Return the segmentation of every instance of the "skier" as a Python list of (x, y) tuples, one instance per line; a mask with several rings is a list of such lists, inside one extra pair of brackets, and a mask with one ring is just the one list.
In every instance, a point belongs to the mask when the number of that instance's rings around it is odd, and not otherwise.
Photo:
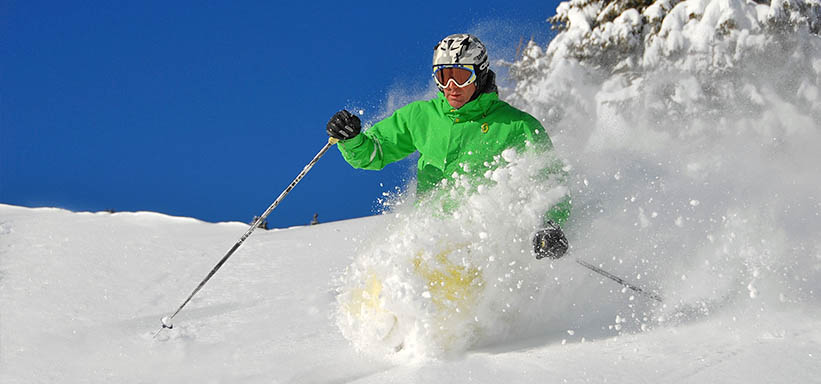
[[(395, 111), (390, 117), (378, 122), (361, 135), (361, 120), (345, 109), (333, 115), (326, 127), (328, 135), (339, 140), (338, 147), (346, 161), (355, 168), (379, 170), (388, 164), (402, 159), (416, 151), (420, 153), (417, 175), (417, 195), (428, 195), (440, 181), (451, 178), (454, 173), (465, 174), (469, 170), (483, 170), (483, 164), (510, 147), (523, 148), (526, 141), (542, 145), (547, 150), (553, 146), (546, 132), (537, 119), (499, 99), (494, 72), (490, 70), (487, 52), (483, 43), (475, 36), (467, 34), (455, 34), (446, 37), (435, 46), (433, 58), (433, 78), (440, 91), (436, 99), (413, 102)], [(556, 259), (562, 257), (568, 248), (568, 242), (560, 227), (569, 216), (570, 202), (567, 198), (546, 212), (542, 229), (537, 230), (533, 240), (534, 250), (537, 260), (545, 257)]]

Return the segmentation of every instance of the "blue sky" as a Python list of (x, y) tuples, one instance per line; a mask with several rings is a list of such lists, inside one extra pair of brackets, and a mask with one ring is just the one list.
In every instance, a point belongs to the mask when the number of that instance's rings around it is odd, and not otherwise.
[[(268, 206), (326, 142), (324, 127), (329, 117), (340, 108), (364, 109), (363, 120), (371, 122), (384, 111), (389, 94), (409, 101), (431, 87), (430, 64), (433, 45), (445, 35), (466, 31), (477, 34), (490, 48), (491, 59), (512, 59), (520, 37), (532, 37), (543, 45), (553, 36), (545, 19), (555, 13), (556, 1), (525, 1), (509, 3), (500, 1), (440, 2), (290, 2), (286, 5), (273, 2), (73, 2), (4, 1), (0, 7), (0, 203), (34, 207), (51, 206), (80, 211), (153, 211), (211, 221), (248, 221)], [(375, 214), (382, 193), (404, 185), (411, 174), (412, 161), (396, 163), (379, 172), (352, 169), (333, 148), (269, 217), (270, 227), (305, 225), (316, 211), (322, 222)]]

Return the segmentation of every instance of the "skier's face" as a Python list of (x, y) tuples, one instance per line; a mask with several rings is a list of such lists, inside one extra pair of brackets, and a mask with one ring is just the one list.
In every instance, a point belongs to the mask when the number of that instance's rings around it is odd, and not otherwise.
[(443, 90), (445, 96), (451, 106), (456, 109), (460, 108), (468, 102), (476, 90), (476, 86), (475, 82), (468, 85), (463, 88), (459, 88), (452, 80)]

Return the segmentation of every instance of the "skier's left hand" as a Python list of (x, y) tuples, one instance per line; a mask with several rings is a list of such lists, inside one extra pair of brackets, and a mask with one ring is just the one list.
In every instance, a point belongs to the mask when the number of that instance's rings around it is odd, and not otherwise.
[(549, 221), (546, 227), (537, 231), (533, 239), (534, 252), (538, 260), (546, 257), (552, 259), (559, 259), (565, 254), (568, 248), (568, 241), (559, 226), (551, 221)]

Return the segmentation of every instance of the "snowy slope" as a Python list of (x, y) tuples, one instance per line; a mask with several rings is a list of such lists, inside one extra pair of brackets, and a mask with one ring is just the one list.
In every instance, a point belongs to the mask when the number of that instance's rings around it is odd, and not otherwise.
[[(344, 239), (354, 234), (341, 223), (279, 231), (258, 231), (178, 318), (178, 326), (158, 342), (149, 337), (159, 325), (159, 318), (173, 310), (247, 227), (238, 223), (214, 224), (144, 212), (108, 214), (73, 213), (54, 209), (26, 209), (2, 206), (2, 287), (2, 382), (207, 382), (211, 379), (222, 382), (285, 380), (313, 374), (318, 366), (339, 366), (327, 372), (329, 378), (340, 378), (370, 371), (370, 364), (358, 358), (328, 319), (329, 304), (334, 300), (329, 286), (331, 272), (345, 266), (352, 251), (352, 242)], [(380, 218), (362, 219), (358, 225), (374, 225)]]
[[(744, 307), (725, 307), (712, 315), (632, 334), (607, 335), (598, 323), (574, 328), (557, 327), (516, 335), (445, 358), (402, 362), (371, 358), (356, 352), (332, 321), (336, 292), (331, 283), (349, 263), (369, 232), (376, 232), (394, 217), (386, 215), (284, 230), (257, 231), (176, 320), (176, 328), (154, 341), (150, 336), (162, 316), (173, 310), (245, 229), (242, 223), (213, 224), (152, 213), (76, 213), (55, 209), (32, 209), (1, 205), (0, 210), (0, 362), (2, 383), (95, 382), (224, 382), (229, 383), (312, 382), (606, 382), (813, 382), (821, 372), (821, 313), (816, 303), (790, 304), (751, 311)], [(553, 264), (554, 270), (589, 281), (590, 289), (562, 294), (578, 304), (578, 311), (555, 315), (557, 323), (579, 324), (579, 314), (596, 314), (589, 295), (606, 295), (613, 286), (566, 260)]]

